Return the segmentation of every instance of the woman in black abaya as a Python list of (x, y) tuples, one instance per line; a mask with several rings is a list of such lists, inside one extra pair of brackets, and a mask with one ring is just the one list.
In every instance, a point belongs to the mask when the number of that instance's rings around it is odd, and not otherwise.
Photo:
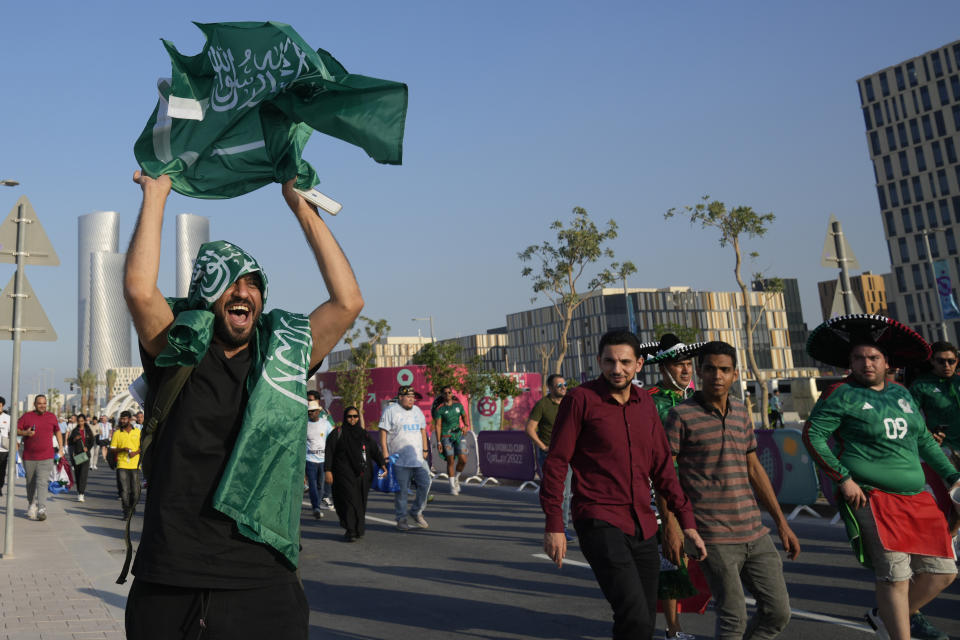
[(360, 425), (360, 414), (355, 406), (345, 408), (343, 425), (328, 436), (325, 449), (326, 480), (332, 487), (333, 503), (341, 525), (345, 530), (344, 540), (353, 543), (364, 535), (364, 524), (367, 500), (372, 478), (371, 460), (379, 466), (382, 472), (386, 474), (386, 463), (376, 442)]

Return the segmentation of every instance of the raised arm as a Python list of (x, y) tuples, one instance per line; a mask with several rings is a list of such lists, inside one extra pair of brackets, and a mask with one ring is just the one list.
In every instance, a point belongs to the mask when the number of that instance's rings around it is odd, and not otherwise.
[(358, 316), (364, 304), (357, 281), (348, 260), (327, 226), (317, 213), (317, 209), (294, 191), (295, 178), (282, 185), (282, 190), (285, 200), (295, 215), (314, 254), (330, 298), (314, 310), (309, 317), (313, 342), (310, 367), (315, 368), (337, 343)]
[(143, 202), (133, 235), (126, 256), (124, 278), (124, 296), (140, 342), (148, 354), (156, 357), (167, 344), (167, 332), (174, 319), (172, 312), (157, 285), (160, 255), (162, 226), (165, 205), (171, 186), (170, 178), (164, 174), (155, 180), (137, 170), (132, 178), (143, 190)]

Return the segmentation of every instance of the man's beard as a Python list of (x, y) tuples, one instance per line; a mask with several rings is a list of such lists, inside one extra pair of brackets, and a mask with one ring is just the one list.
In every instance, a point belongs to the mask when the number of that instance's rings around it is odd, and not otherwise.
[(215, 315), (214, 334), (219, 341), (228, 348), (239, 348), (248, 344), (252, 338), (256, 322), (256, 318), (252, 324), (249, 332), (245, 335), (237, 335), (231, 332), (223, 316)]
[(632, 378), (626, 378), (623, 384), (618, 385), (616, 384), (605, 376), (604, 375), (604, 380), (610, 389), (614, 391), (621, 391), (625, 389), (629, 388), (632, 382)]

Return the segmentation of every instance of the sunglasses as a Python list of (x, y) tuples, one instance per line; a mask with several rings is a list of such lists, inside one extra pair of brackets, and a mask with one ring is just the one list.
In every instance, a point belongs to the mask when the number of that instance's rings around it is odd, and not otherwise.
[(360, 416), (357, 414), (353, 414), (345, 416), (346, 419), (359, 419)]
[(554, 385), (555, 388), (566, 388), (568, 384), (564, 383), (559, 383)]
[(943, 358), (939, 357), (934, 359), (938, 363), (942, 365), (954, 365), (959, 361), (955, 358)]

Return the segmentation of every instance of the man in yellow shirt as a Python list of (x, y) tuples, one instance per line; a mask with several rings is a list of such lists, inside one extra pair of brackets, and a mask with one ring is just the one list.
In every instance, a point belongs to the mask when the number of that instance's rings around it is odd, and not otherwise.
[(116, 468), (118, 492), (122, 504), (124, 520), (135, 509), (140, 479), (138, 467), (139, 462), (141, 430), (133, 428), (130, 411), (122, 411), (120, 416), (118, 429), (114, 431), (110, 444), (110, 452), (115, 454), (117, 462)]

